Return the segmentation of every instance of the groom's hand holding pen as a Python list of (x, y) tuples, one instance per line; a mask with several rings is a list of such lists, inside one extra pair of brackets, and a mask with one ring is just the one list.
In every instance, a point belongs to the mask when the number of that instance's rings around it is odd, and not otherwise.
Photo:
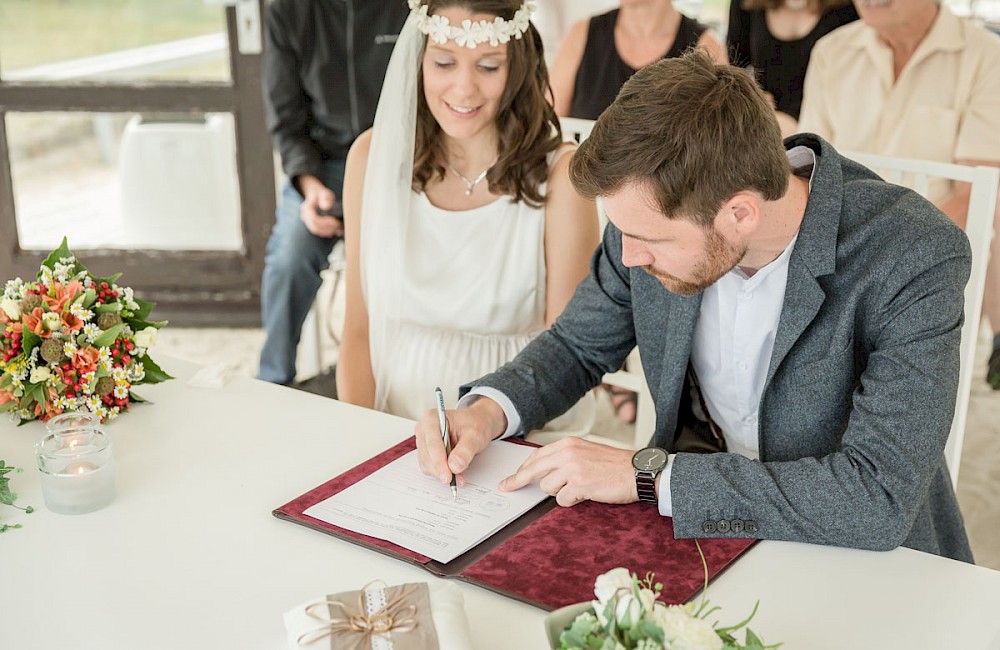
[[(488, 398), (475, 399), (468, 407), (447, 411), (443, 410), (443, 394), (439, 406), (435, 390), (435, 408), (428, 410), (414, 428), (420, 469), (426, 475), (434, 477), (443, 483), (457, 486), (465, 485), (462, 474), (473, 461), (474, 457), (487, 447), (492, 440), (500, 436), (507, 428), (506, 417), (497, 403)], [(447, 426), (447, 435), (442, 434)]]

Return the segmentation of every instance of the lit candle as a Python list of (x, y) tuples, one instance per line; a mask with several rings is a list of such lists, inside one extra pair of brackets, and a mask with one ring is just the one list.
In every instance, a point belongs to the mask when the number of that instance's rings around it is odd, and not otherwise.
[(44, 500), (49, 510), (62, 514), (82, 514), (100, 509), (112, 502), (115, 495), (115, 471), (110, 438), (102, 429), (75, 433), (62, 432), (50, 434), (36, 445), (41, 484)]
[(84, 474), (95, 470), (98, 468), (95, 464), (88, 462), (76, 462), (66, 466), (60, 473), (63, 474), (73, 474), (77, 475)]

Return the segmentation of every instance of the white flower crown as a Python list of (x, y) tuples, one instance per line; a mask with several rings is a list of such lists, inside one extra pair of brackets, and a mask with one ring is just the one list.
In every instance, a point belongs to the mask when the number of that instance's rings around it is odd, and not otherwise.
[(472, 49), (481, 43), (488, 42), (493, 46), (508, 42), (511, 38), (520, 39), (530, 24), (530, 19), (536, 8), (537, 4), (535, 0), (525, 0), (509, 21), (497, 16), (493, 22), (483, 20), (473, 23), (470, 19), (463, 20), (460, 27), (450, 25), (448, 18), (437, 15), (428, 15), (428, 7), (420, 0), (408, 0), (408, 5), (416, 20), (417, 28), (435, 42), (441, 44), (452, 38), (458, 45)]

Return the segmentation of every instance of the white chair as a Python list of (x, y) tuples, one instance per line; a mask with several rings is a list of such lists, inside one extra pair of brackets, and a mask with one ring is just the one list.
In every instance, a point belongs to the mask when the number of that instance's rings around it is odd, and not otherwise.
[(974, 374), (976, 345), (980, 324), (983, 294), (991, 240), (994, 235), (993, 228), (998, 186), (1000, 182), (1000, 169), (984, 166), (971, 167), (962, 165), (895, 158), (861, 153), (841, 152), (846, 156), (874, 170), (889, 182), (907, 186), (926, 197), (928, 193), (931, 177), (971, 183), (971, 193), (965, 230), (972, 246), (972, 264), (970, 278), (965, 288), (964, 321), (961, 333), (960, 372), (954, 420), (945, 449), (945, 455), (953, 483), (957, 486), (971, 388)]
[[(636, 449), (646, 446), (655, 429), (655, 407), (644, 377), (638, 347), (630, 353), (623, 369), (613, 373), (606, 374), (602, 380), (604, 384), (632, 391), (637, 393), (636, 412), (633, 441), (629, 447)], [(594, 124), (592, 120), (565, 117), (560, 119), (564, 140), (580, 143), (588, 137)], [(608, 221), (599, 202), (598, 211), (602, 230)], [(598, 439), (602, 442), (617, 442), (594, 433), (589, 438)]]
[(342, 326), (342, 314), (337, 311), (337, 299), (342, 287), (346, 263), (343, 238), (334, 245), (329, 258), (329, 267), (321, 272), (322, 284), (303, 324), (297, 355), (297, 375), (306, 378), (318, 375), (326, 371), (329, 364), (326, 353), (333, 344), (333, 349), (340, 348), (339, 330)]

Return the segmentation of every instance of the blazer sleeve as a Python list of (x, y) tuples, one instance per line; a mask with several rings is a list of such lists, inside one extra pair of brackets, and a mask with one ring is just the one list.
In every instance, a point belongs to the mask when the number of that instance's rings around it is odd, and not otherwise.
[(621, 264), (621, 233), (609, 223), (605, 228), (602, 241), (592, 257), (589, 274), (577, 288), (572, 298), (550, 329), (536, 338), (513, 360), (495, 372), (460, 388), (460, 396), (479, 386), (496, 388), (510, 398), (522, 421), (521, 435), (538, 428), (568, 410), (589, 390), (599, 384), (605, 373), (619, 370), (627, 356), (635, 346), (635, 333), (632, 312), (631, 271)]
[[(889, 551), (908, 540), (920, 509), (925, 507), (931, 483), (944, 467), (943, 450), (950, 431), (958, 382), (960, 337), (963, 320), (963, 292), (970, 273), (970, 250), (965, 234), (948, 222), (901, 241), (898, 254), (878, 267), (870, 259), (851, 262), (871, 264), (870, 272), (877, 275), (872, 304), (854, 318), (863, 320), (867, 341), (853, 344), (869, 350), (847, 407), (848, 417), (839, 439), (830, 439), (831, 454), (763, 462), (728, 453), (705, 455), (677, 454), (670, 479), (675, 534), (679, 537), (755, 537)], [(800, 386), (765, 395), (761, 405), (788, 410), (783, 422), (794, 422), (794, 409), (811, 409), (810, 401), (825, 393)], [(739, 519), (756, 522), (753, 534), (732, 535), (705, 531), (706, 519)], [(788, 441), (819, 435), (818, 431), (788, 429), (779, 433)], [(769, 433), (762, 424), (762, 449)], [(832, 390), (827, 399), (839, 399)]]

